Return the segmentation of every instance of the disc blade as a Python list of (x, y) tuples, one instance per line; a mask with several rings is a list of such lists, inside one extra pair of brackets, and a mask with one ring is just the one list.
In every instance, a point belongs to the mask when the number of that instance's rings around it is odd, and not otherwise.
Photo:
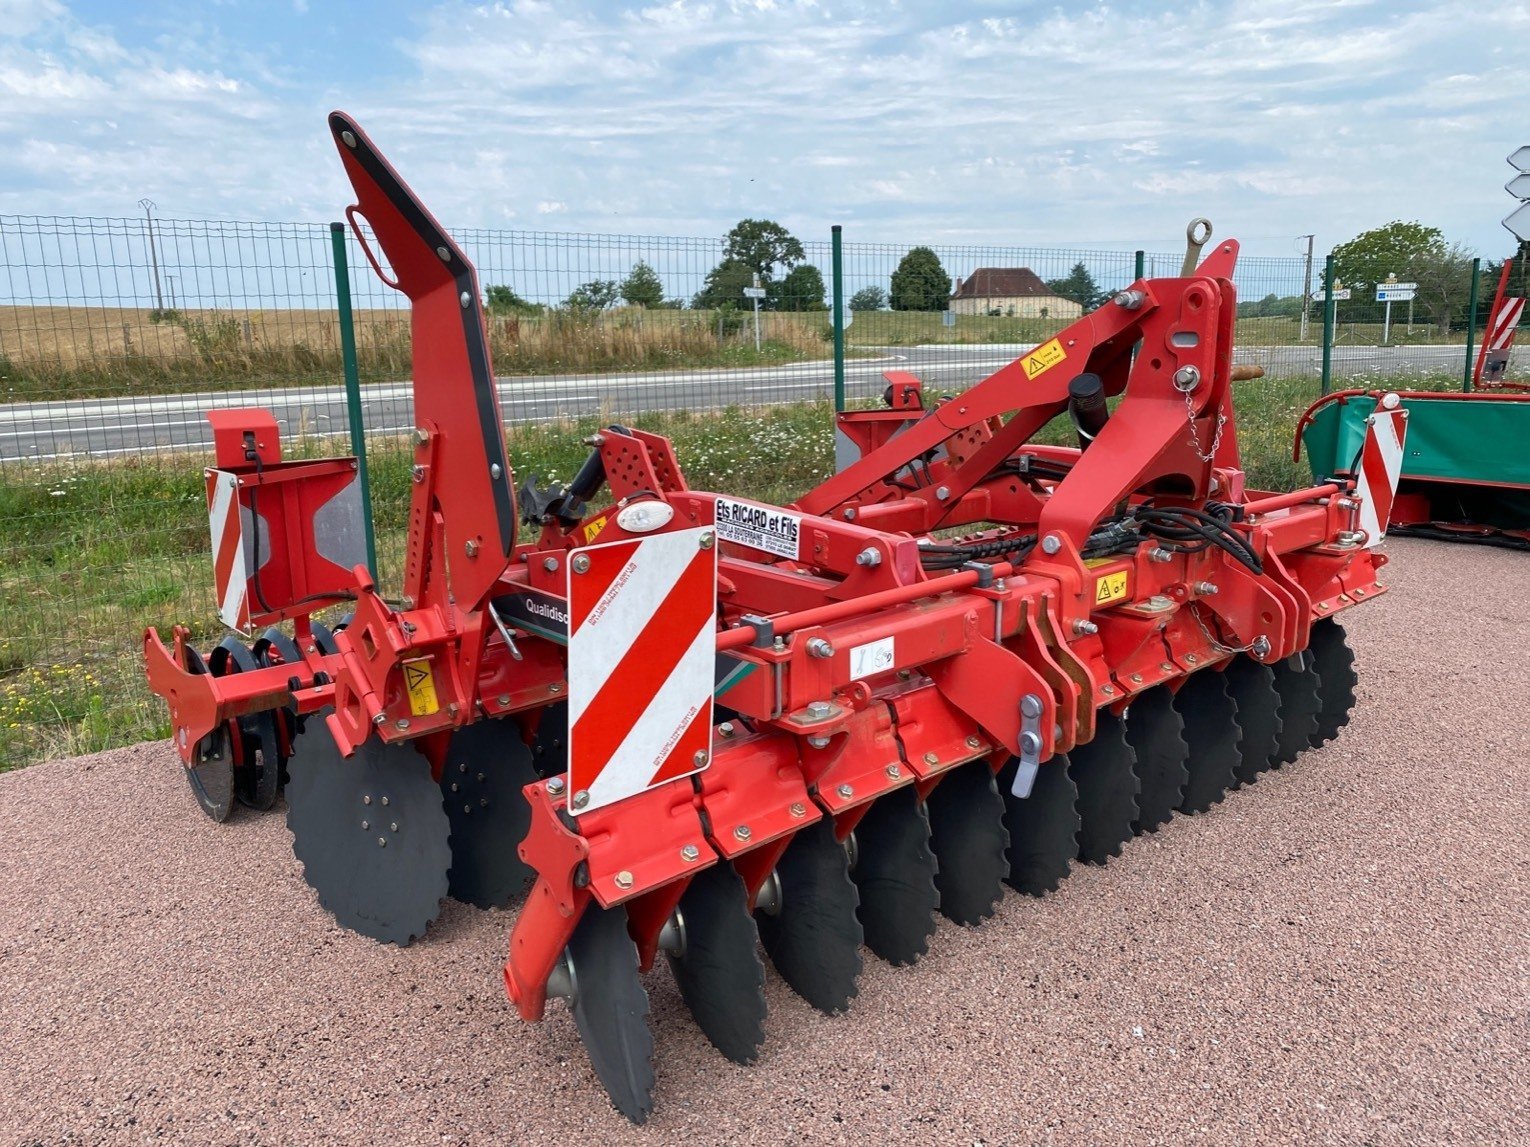
[(1182, 802), (1185, 788), (1189, 781), (1188, 748), (1184, 735), (1184, 723), (1173, 704), (1173, 695), (1166, 687), (1158, 686), (1133, 697), (1125, 716), (1125, 736), (1136, 757), (1135, 771), (1140, 783), (1137, 819), (1134, 826), (1137, 832), (1154, 832), (1169, 820)]
[(568, 768), (567, 751), (567, 701), (548, 706), (542, 710), (531, 746), (533, 764), (538, 776), (544, 779), (566, 772)]
[(849, 874), (848, 856), (843, 845), (835, 838), (832, 822), (827, 818), (797, 833), (774, 871), (780, 887), (777, 912), (756, 911), (756, 921), (765, 951), (789, 986), (817, 1009), (832, 1014), (845, 1010), (857, 991), (856, 981), (862, 966), (859, 950), (864, 934), (857, 916), (858, 895)]
[(586, 909), (568, 944), (567, 953), (575, 991), (571, 1011), (594, 1070), (617, 1110), (637, 1125), (645, 1122), (653, 1107), (652, 1093), (655, 1085), (652, 1036), (648, 1023), (648, 996), (640, 981), (637, 949), (628, 932), (625, 908), (602, 909), (592, 902)]
[(236, 794), (235, 772), (226, 729), (220, 728), (207, 736), (199, 743), (192, 763), (183, 769), (189, 785), (199, 805), (207, 816), (219, 823), (226, 821), (231, 814)]
[(855, 830), (855, 862), (851, 872), (859, 893), (859, 914), (866, 946), (879, 957), (897, 966), (912, 964), (928, 951), (928, 937), (935, 931), (934, 914), (942, 901), (936, 885), (937, 862), (931, 848), (931, 827), (929, 814), (912, 786), (905, 786), (877, 799)]
[(976, 760), (946, 772), (927, 798), (932, 848), (939, 867), (934, 881), (939, 893), (939, 911), (954, 922), (968, 927), (992, 916), (1003, 894), (1003, 883), (1009, 872), (1007, 853), (1010, 837), (1004, 823), (1005, 806), (987, 760)]
[(1336, 738), (1340, 730), (1349, 723), (1351, 712), (1356, 702), (1355, 688), (1359, 680), (1354, 670), (1354, 656), (1349, 646), (1346, 633), (1336, 620), (1330, 618), (1318, 622), (1312, 626), (1309, 648), (1313, 667), (1318, 677), (1320, 706), (1317, 716), (1317, 727), (1310, 739), (1312, 747), (1318, 747)]
[(519, 724), (508, 720), (484, 720), (453, 732), (448, 746), (439, 787), (451, 830), (450, 893), (455, 899), (485, 908), (506, 906), (525, 891), (536, 874), (517, 853), (530, 825), (530, 808), (521, 792), (524, 786), (537, 780), (530, 750), (522, 739)]
[(1078, 790), (1070, 774), (1068, 757), (1060, 755), (1040, 764), (1027, 797), (1019, 799), (1012, 792), (1020, 760), (1012, 757), (998, 776), (998, 787), (1005, 804), (1005, 819), (1010, 841), (1007, 857), (1009, 864), (1007, 883), (1022, 893), (1039, 897), (1056, 890), (1062, 879), (1068, 875), (1071, 861), (1079, 854), (1078, 836), (1081, 822), (1077, 806)]
[(679, 904), (684, 936), (683, 951), (668, 958), (682, 997), (703, 1033), (727, 1058), (738, 1063), (754, 1063), (764, 1039), (766, 1004), (764, 993), (764, 967), (758, 951), (758, 933), (749, 912), (747, 889), (731, 864), (722, 861), (693, 878)]
[(246, 767), (238, 772), (236, 779), (239, 802), (257, 811), (268, 811), (274, 804), (280, 789), (281, 759), (276, 725), (277, 715), (275, 711), (250, 714), (238, 721), (244, 739)]
[(1120, 855), (1124, 842), (1132, 836), (1132, 826), (1139, 816), (1137, 798), (1140, 784), (1135, 772), (1135, 755), (1125, 738), (1123, 721), (1113, 713), (1102, 711), (1098, 714), (1095, 739), (1076, 746), (1069, 755), (1071, 775), (1078, 789), (1078, 806), (1080, 818), (1079, 858), (1087, 863), (1103, 865), (1112, 857)]
[(306, 880), (317, 892), (321, 904), (340, 924), (375, 939), (405, 945), (420, 935), (437, 915), (448, 889), (447, 873), (451, 860), (449, 823), (429, 764), (413, 747), (368, 740), (348, 759), (342, 758), (324, 722), (316, 720), (301, 739), (289, 764), (287, 821)]
[(1281, 727), (1275, 751), (1271, 757), (1271, 765), (1276, 768), (1294, 762), (1299, 754), (1309, 746), (1317, 731), (1321, 701), (1317, 674), (1310, 666), (1311, 656), (1310, 652), (1300, 652), (1271, 666), (1280, 700)]
[(1269, 765), (1270, 758), (1277, 748), (1281, 728), (1280, 699), (1272, 669), (1240, 654), (1231, 661), (1223, 672), (1227, 690), (1234, 702), (1237, 721), (1242, 732), (1238, 745), (1239, 760), (1235, 770), (1237, 784), (1251, 784)]
[(1222, 800), (1233, 782), (1240, 759), (1238, 749), (1241, 730), (1236, 721), (1236, 708), (1227, 690), (1223, 675), (1215, 671), (1199, 671), (1188, 677), (1174, 697), (1175, 707), (1184, 721), (1184, 736), (1188, 748), (1187, 765), (1189, 774), (1180, 807), (1181, 811), (1194, 814), (1206, 811)]

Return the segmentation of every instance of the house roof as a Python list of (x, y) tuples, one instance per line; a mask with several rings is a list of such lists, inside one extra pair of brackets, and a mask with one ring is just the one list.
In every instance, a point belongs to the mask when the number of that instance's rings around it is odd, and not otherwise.
[(1035, 272), (1028, 268), (977, 268), (964, 280), (959, 280), (952, 299), (975, 298), (1058, 297), (1039, 277)]

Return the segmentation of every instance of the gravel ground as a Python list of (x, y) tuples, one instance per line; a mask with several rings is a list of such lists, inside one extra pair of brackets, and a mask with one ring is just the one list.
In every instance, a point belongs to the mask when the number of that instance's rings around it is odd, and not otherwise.
[[(1362, 680), (1356, 718), (1339, 740), (1197, 817), (1135, 842), (1109, 868), (1080, 870), (1044, 902), (1008, 894), (995, 921), (971, 931), (942, 922), (928, 958), (910, 970), (869, 963), (850, 1014), (824, 1019), (770, 977), (768, 1046), (756, 1067), (736, 1068), (711, 1050), (686, 1016), (667, 972), (649, 977), (658, 1049), (657, 1113), (637, 1130), (608, 1108), (561, 1003), (537, 1026), (522, 1024), (504, 998), (499, 973), (512, 914), (450, 905), (426, 941), (406, 950), (378, 945), (334, 927), (302, 880), (279, 814), (213, 826), (197, 809), (164, 742), (0, 775), (0, 1141), (375, 1142), (849, 1141), (1126, 1143), (1233, 1142), (1523, 1142), (1530, 1115), (1528, 719), (1530, 557), (1501, 550), (1394, 541), (1391, 595), (1350, 615)], [(1470, 586), (1469, 619), (1444, 587)]]

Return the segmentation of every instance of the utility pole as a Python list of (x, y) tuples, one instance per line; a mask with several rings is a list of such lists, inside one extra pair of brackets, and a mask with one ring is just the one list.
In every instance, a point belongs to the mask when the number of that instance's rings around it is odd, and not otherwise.
[(144, 208), (146, 215), (146, 230), (154, 282), (156, 305), (156, 310), (163, 311), (164, 307), (152, 214), (155, 205), (152, 200), (145, 198), (139, 201), (139, 205)]
[(1300, 324), (1299, 341), (1304, 343), (1308, 339), (1309, 327), (1309, 313), (1312, 300), (1312, 281), (1315, 234), (1308, 234), (1297, 239), (1305, 238), (1307, 242), (1303, 286), (1303, 301)]

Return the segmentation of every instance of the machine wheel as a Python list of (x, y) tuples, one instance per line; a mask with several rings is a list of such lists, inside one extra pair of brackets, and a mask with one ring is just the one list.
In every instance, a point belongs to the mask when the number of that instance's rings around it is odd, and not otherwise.
[(626, 908), (602, 909), (593, 902), (588, 905), (565, 950), (572, 992), (571, 1011), (594, 1070), (617, 1110), (635, 1124), (643, 1124), (653, 1109), (652, 1093), (655, 1083), (652, 1034), (648, 1024), (648, 996), (640, 981), (637, 949), (628, 932)]
[(683, 999), (705, 1036), (732, 1062), (753, 1064), (763, 1043), (766, 1003), (763, 991), (764, 967), (758, 952), (758, 933), (749, 912), (746, 886), (726, 860), (702, 872), (691, 881), (679, 904), (682, 949), (669, 955), (669, 963)]
[(303, 738), (289, 765), (288, 824), (306, 880), (318, 893), (320, 904), (344, 926), (378, 940), (404, 945), (421, 935), (438, 914), (448, 890), (447, 872), (451, 864), (450, 829), (438, 785), (426, 760), (410, 745), (368, 740), (348, 759), (342, 758), (327, 729), (321, 726)]
[(906, 786), (878, 798), (856, 828), (852, 875), (859, 893), (858, 915), (863, 928), (866, 946), (879, 957), (895, 965), (911, 965), (927, 952), (929, 938), (935, 930), (934, 914), (942, 902), (937, 886), (938, 865), (931, 847), (930, 814), (912, 786)]
[(1174, 697), (1175, 707), (1184, 721), (1184, 735), (1188, 750), (1187, 763), (1189, 775), (1180, 809), (1187, 813), (1205, 812), (1224, 798), (1228, 788), (1232, 786), (1240, 759), (1238, 749), (1241, 732), (1236, 719), (1236, 708), (1220, 672), (1204, 670), (1189, 675)]
[(521, 790), (538, 779), (530, 752), (515, 721), (484, 720), (453, 732), (448, 746), (439, 787), (451, 830), (451, 867), (449, 873), (449, 893), (456, 899), (483, 908), (504, 907), (524, 893), (536, 873), (520, 858), (518, 849), (530, 826), (530, 809)]
[(1309, 648), (1313, 665), (1319, 681), (1319, 710), (1317, 716), (1317, 727), (1310, 740), (1312, 747), (1319, 747), (1336, 738), (1340, 730), (1349, 723), (1350, 714), (1356, 703), (1355, 688), (1359, 681), (1353, 667), (1354, 656), (1348, 644), (1346, 632), (1335, 619), (1329, 618), (1312, 625)]
[(1087, 863), (1103, 865), (1112, 857), (1120, 855), (1124, 844), (1132, 835), (1132, 827), (1139, 815), (1137, 799), (1140, 786), (1135, 770), (1135, 754), (1126, 740), (1122, 719), (1106, 710), (1098, 713), (1095, 737), (1091, 741), (1076, 746), (1069, 755), (1071, 775), (1077, 787), (1080, 821), (1079, 858)]
[(849, 874), (849, 861), (844, 845), (836, 838), (832, 821), (826, 818), (796, 834), (758, 898), (755, 918), (765, 951), (789, 986), (815, 1008), (831, 1015), (845, 1010), (858, 990), (856, 982), (862, 966), (859, 950), (864, 934), (857, 915), (858, 894)]
[(1028, 796), (1020, 798), (1012, 792), (1020, 761), (1013, 757), (999, 774), (998, 786), (1005, 803), (1005, 816), (1009, 837), (1007, 883), (1024, 894), (1040, 897), (1056, 890), (1069, 871), (1071, 861), (1079, 855), (1080, 815), (1078, 809), (1079, 792), (1070, 774), (1069, 757), (1060, 755), (1040, 764)]
[(939, 867), (935, 879), (941, 913), (954, 922), (968, 927), (992, 916), (1003, 894), (1004, 880), (1009, 874), (1007, 855), (1009, 836), (1004, 823), (1005, 806), (988, 761), (981, 759), (956, 767), (945, 774), (927, 798), (932, 848)]
[(1184, 722), (1173, 703), (1173, 695), (1165, 686), (1157, 686), (1132, 698), (1125, 715), (1125, 737), (1135, 754), (1137, 775), (1141, 785), (1138, 797), (1139, 814), (1133, 828), (1138, 832), (1154, 832), (1169, 820), (1183, 801), (1184, 791), (1189, 781), (1188, 748), (1184, 734)]

